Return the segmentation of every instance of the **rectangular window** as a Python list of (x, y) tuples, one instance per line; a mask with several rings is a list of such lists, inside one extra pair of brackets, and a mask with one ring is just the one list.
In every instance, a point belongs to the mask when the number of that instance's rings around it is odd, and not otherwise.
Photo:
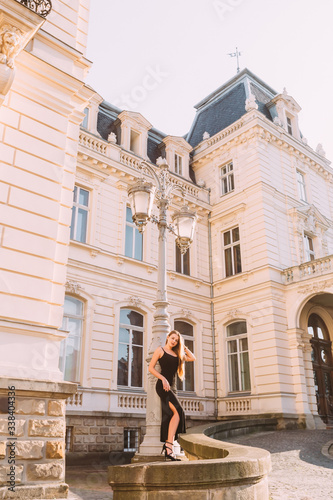
[(78, 186), (74, 186), (73, 199), (72, 215), (70, 231), (70, 239), (78, 241), (85, 243), (86, 242), (87, 234), (88, 215), (89, 209), (89, 191), (86, 190)]
[(293, 135), (292, 124), (291, 118), (288, 116), (286, 117), (287, 127), (287, 132), (291, 135)]
[(143, 337), (144, 333), (143, 322), (143, 316), (135, 311), (127, 309), (122, 309), (120, 312), (119, 339), (118, 350), (118, 371), (117, 382), (119, 386), (142, 388), (143, 383)]
[(184, 274), (189, 276), (190, 274), (190, 249), (187, 250), (185, 254), (182, 254), (177, 244), (176, 245), (176, 272)]
[(299, 197), (301, 201), (307, 202), (306, 190), (305, 181), (304, 175), (299, 171), (297, 171), (297, 177), (298, 191)]
[(130, 150), (136, 154), (140, 154), (140, 134), (132, 130), (131, 129), (130, 138)]
[(227, 326), (227, 346), (228, 360), (229, 382), (229, 392), (251, 391), (250, 379), (249, 356), (246, 322), (240, 321)]
[(72, 451), (73, 443), (73, 426), (66, 426), (65, 445), (65, 451), (68, 452)]
[(70, 332), (66, 339), (62, 340), (60, 347), (59, 368), (64, 374), (64, 380), (72, 382), (80, 382), (80, 367), (81, 349), (83, 332), (84, 310), (83, 302), (70, 296), (66, 296), (64, 303), (64, 312), (61, 330)]
[(309, 235), (305, 234), (304, 236), (305, 250), (305, 255), (306, 261), (310, 261), (315, 260), (315, 254), (314, 249), (313, 240)]
[(226, 165), (222, 167), (221, 166), (220, 173), (221, 193), (221, 197), (222, 196), (234, 190), (234, 180), (233, 163), (231, 162)]
[(176, 154), (175, 155), (175, 173), (181, 175), (182, 175), (182, 157), (180, 155)]
[(125, 242), (125, 256), (132, 258), (142, 261), (143, 259), (143, 234), (139, 232), (139, 231), (132, 219), (132, 212), (130, 207), (126, 207), (126, 219)]
[(138, 435), (139, 437), (138, 429), (124, 429), (124, 451), (127, 452), (136, 452), (138, 449)]
[(241, 260), (240, 241), (239, 228), (237, 227), (223, 233), (224, 258), (225, 262), (225, 276), (228, 277), (242, 272)]
[[(186, 362), (184, 368), (184, 377), (182, 381), (178, 376), (177, 379), (177, 389), (181, 391), (192, 392), (195, 390), (194, 383), (194, 368), (195, 362)], [(194, 335), (193, 326), (186, 322), (177, 319), (174, 323), (174, 328), (182, 335), (185, 344), (192, 353), (195, 353), (194, 346)]]

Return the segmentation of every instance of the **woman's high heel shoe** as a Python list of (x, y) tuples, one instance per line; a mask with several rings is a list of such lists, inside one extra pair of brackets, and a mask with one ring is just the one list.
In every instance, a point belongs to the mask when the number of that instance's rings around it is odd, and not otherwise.
[[(162, 455), (164, 451), (165, 461), (168, 460), (166, 459), (173, 461), (181, 461), (180, 459), (176, 458), (173, 454), (172, 447), (170, 447), (165, 444), (164, 444), (162, 448), (162, 452), (161, 453)], [(172, 443), (171, 443), (167, 441), (165, 442), (169, 444), (172, 446)], [(168, 453), (167, 450), (171, 450), (171, 453)]]

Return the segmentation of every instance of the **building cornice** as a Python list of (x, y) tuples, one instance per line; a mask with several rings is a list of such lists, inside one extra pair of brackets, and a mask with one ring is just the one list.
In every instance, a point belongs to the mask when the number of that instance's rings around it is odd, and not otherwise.
[(195, 171), (196, 164), (201, 164), (220, 153), (222, 149), (227, 149), (259, 140), (266, 144), (271, 143), (278, 147), (287, 151), (296, 158), (300, 159), (306, 163), (323, 177), (333, 183), (333, 170), (330, 166), (331, 162), (294, 137), (290, 135), (280, 127), (272, 123), (257, 110), (250, 110), (252, 111), (242, 117), (229, 127), (200, 143), (194, 150), (194, 155), (192, 165)]

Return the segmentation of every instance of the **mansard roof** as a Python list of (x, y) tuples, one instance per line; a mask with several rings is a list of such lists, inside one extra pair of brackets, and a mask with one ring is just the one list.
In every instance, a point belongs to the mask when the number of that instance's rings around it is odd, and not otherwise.
[(267, 105), (277, 93), (263, 81), (247, 69), (245, 69), (221, 86), (198, 103), (195, 107), (197, 111), (194, 121), (190, 130), (185, 139), (194, 147), (203, 140), (203, 134), (207, 132), (212, 136), (229, 126), (240, 118), (246, 113), (245, 106), (246, 99), (252, 94), (255, 96), (259, 111), (263, 113), (271, 122), (273, 118)]

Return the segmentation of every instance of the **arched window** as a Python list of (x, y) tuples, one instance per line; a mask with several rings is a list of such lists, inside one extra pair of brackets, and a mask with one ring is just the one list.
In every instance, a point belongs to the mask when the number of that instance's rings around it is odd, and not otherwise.
[(248, 347), (247, 326), (245, 321), (239, 321), (229, 325), (227, 328), (227, 349), (228, 361), (229, 383), (229, 392), (251, 391)]
[(118, 354), (118, 371), (117, 382), (119, 386), (141, 388), (143, 385), (143, 347), (144, 317), (139, 313), (129, 309), (121, 309), (120, 312), (119, 337)]
[(60, 370), (64, 373), (64, 380), (72, 382), (80, 382), (80, 364), (82, 341), (83, 328), (84, 310), (84, 305), (82, 301), (70, 296), (65, 296), (62, 330), (69, 331), (68, 337), (61, 342), (59, 366)]
[[(181, 321), (174, 321), (174, 329), (178, 331), (182, 335), (184, 339), (185, 344), (194, 354), (194, 345), (193, 326), (187, 322)], [(177, 389), (181, 391), (195, 391), (194, 380), (194, 363), (190, 362), (185, 364), (185, 373), (183, 381), (178, 378)]]

